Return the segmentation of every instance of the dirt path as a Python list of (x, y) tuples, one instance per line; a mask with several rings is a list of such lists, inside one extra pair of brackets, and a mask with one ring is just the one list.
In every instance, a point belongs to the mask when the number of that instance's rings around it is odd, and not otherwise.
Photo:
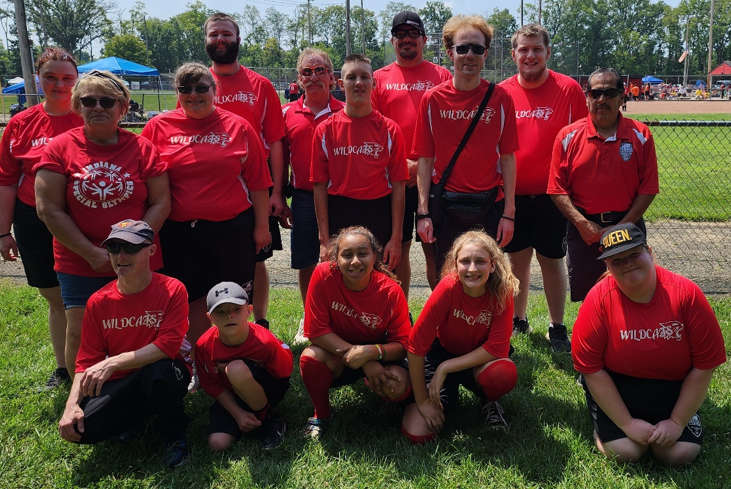
[(627, 111), (623, 113), (630, 115), (635, 114), (708, 114), (727, 113), (731, 117), (731, 101), (712, 100), (708, 101), (680, 100), (678, 101), (629, 101), (627, 105)]

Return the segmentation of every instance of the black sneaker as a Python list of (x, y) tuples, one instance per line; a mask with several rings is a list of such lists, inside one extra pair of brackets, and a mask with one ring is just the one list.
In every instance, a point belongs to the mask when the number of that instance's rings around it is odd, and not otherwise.
[(566, 326), (562, 324), (557, 324), (551, 323), (545, 337), (549, 340), (552, 351), (559, 353), (571, 352), (571, 344), (569, 339), (568, 339)]
[(497, 401), (485, 401), (483, 404), (481, 409), (489, 428), (498, 430), (509, 431), (509, 424), (505, 418), (503, 409)]
[(287, 427), (285, 420), (278, 417), (271, 417), (264, 421), (260, 429), (260, 433), (259, 434), (263, 450), (272, 450), (278, 448), (283, 443), (285, 434)]
[(187, 460), (189, 454), (189, 450), (187, 442), (185, 438), (183, 438), (170, 443), (167, 447), (164, 459), (165, 465), (171, 468), (175, 468), (184, 464)]
[(515, 336), (519, 334), (526, 334), (531, 332), (531, 328), (529, 324), (527, 319), (520, 319), (514, 316), (513, 321), (513, 329), (512, 336)]
[(45, 385), (45, 390), (51, 390), (56, 388), (64, 384), (69, 384), (71, 380), (66, 368), (59, 368), (61, 367), (55, 369), (49, 377)]

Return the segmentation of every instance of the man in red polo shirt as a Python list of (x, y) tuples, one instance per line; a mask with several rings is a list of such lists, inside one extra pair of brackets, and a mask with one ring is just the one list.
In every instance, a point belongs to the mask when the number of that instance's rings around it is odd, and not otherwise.
[[(420, 102), (425, 91), (451, 78), (450, 70), (423, 59), (423, 49), (427, 39), (423, 23), (417, 13), (403, 10), (392, 19), (391, 41), (397, 61), (374, 72), (373, 76), (375, 85), (371, 95), (373, 108), (399, 124), (403, 134), (406, 147), (411, 147)], [(418, 157), (406, 155), (409, 174), (405, 196), (405, 207), (402, 243), (401, 261), (395, 272), (407, 299), (411, 276), (409, 254), (418, 199), (418, 190), (416, 184)], [(428, 282), (433, 289), (438, 281), (438, 274), (436, 270), (436, 257), (434, 243), (421, 243), (426, 261)], [(421, 241), (417, 233), (416, 240)]]
[(645, 232), (643, 215), (659, 190), (657, 163), (653, 137), (647, 126), (637, 121), (625, 118), (620, 113), (623, 91), (622, 77), (613, 68), (601, 68), (590, 74), (586, 96), (589, 116), (563, 128), (557, 135), (554, 146), (547, 192), (569, 222), (567, 234), (567, 261), (572, 302), (583, 301), (587, 293), (606, 269), (604, 262), (596, 259), (599, 255), (599, 239), (606, 228), (619, 223), (634, 222)]
[(239, 64), (238, 57), (240, 41), (238, 24), (229, 15), (222, 13), (213, 13), (204, 24), (206, 51), (212, 62), (211, 71), (216, 82), (216, 93), (213, 104), (240, 115), (248, 120), (259, 134), (268, 153), (273, 185), (270, 201), (271, 206), (270, 231), (272, 235), (272, 245), (258, 254), (255, 271), (253, 303), (254, 316), (257, 323), (268, 327), (267, 315), (269, 288), (269, 280), (265, 264), (265, 260), (273, 256), (273, 249), (282, 250), (281, 238), (276, 218), (282, 218), (285, 223), (289, 221), (290, 212), (283, 198), (284, 166), (281, 140), (284, 135), (284, 128), (279, 97), (271, 82), (261, 75)]
[(530, 266), (534, 249), (541, 269), (550, 319), (548, 334), (552, 349), (557, 352), (570, 352), (570, 344), (563, 321), (566, 292), (566, 274), (564, 266), (566, 225), (564, 217), (546, 193), (553, 143), (556, 135), (561, 128), (587, 115), (586, 101), (580, 85), (571, 78), (548, 69), (546, 63), (551, 53), (548, 32), (538, 24), (527, 24), (516, 31), (512, 38), (512, 56), (519, 73), (500, 84), (512, 98), (515, 109), (517, 130), (521, 141), (527, 141), (516, 152), (516, 219), (514, 236), (505, 249), (509, 254), (514, 273), (520, 282), (520, 289), (515, 301), (513, 324), (513, 334), (527, 333), (531, 330), (526, 313), (530, 281)]

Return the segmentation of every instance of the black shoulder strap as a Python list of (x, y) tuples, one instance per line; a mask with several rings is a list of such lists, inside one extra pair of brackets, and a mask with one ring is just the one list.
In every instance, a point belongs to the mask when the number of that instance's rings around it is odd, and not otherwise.
[(495, 83), (490, 83), (485, 95), (476, 113), (462, 139), (455, 151), (448, 165), (445, 169), (440, 179), (439, 184), (444, 185), (449, 177), (458, 157), (462, 151), (475, 128), (485, 108), (488, 103), (494, 89)]

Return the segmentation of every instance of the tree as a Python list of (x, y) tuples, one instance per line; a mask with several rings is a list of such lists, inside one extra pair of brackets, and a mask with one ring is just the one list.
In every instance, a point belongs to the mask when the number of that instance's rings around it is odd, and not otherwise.
[(111, 23), (105, 13), (113, 8), (102, 0), (28, 0), (26, 4), (29, 22), (35, 26), (42, 44), (48, 44), (49, 39), (73, 54), (80, 51), (82, 47), (101, 37), (103, 29)]
[(442, 29), (447, 20), (453, 15), (451, 8), (441, 1), (437, 0), (428, 0), (425, 4), (423, 8), (418, 11), (418, 13), (424, 24), (427, 34), (437, 34), (441, 35)]
[(104, 56), (115, 56), (129, 60), (144, 65), (148, 64), (150, 60), (150, 53), (146, 47), (144, 42), (135, 35), (131, 34), (123, 34), (112, 37), (105, 45), (103, 51)]

